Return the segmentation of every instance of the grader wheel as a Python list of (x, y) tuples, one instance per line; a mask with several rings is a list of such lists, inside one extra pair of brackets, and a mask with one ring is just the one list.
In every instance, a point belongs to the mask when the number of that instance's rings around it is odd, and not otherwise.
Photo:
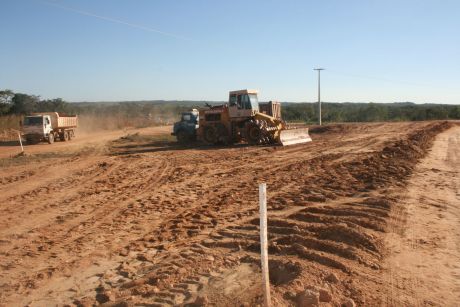
[(262, 135), (262, 131), (260, 126), (253, 120), (249, 120), (251, 121), (246, 122), (244, 129), (244, 137), (249, 144), (260, 144)]
[(247, 142), (251, 144), (270, 144), (274, 142), (273, 134), (268, 129), (269, 126), (266, 121), (257, 119), (248, 121), (245, 125), (244, 136)]
[(222, 144), (227, 145), (231, 144), (231, 137), (230, 137), (226, 127), (222, 124), (221, 123), (216, 125), (217, 139), (217, 143), (221, 143)]
[(213, 126), (207, 126), (204, 128), (203, 137), (204, 141), (209, 144), (213, 144), (217, 143), (218, 139), (218, 134), (217, 129)]

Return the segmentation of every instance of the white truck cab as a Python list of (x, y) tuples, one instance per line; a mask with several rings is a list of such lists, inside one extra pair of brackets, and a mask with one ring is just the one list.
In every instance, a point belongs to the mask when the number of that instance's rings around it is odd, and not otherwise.
[(26, 136), (27, 141), (30, 143), (34, 143), (35, 140), (37, 142), (41, 139), (47, 139), (52, 130), (51, 120), (49, 115), (37, 115), (35, 116), (26, 116), (24, 119), (23, 131)]

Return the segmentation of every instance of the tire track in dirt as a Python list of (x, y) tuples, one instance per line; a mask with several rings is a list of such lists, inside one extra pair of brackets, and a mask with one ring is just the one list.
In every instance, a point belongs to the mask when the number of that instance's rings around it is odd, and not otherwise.
[[(98, 239), (94, 240), (95, 229), (105, 230), (104, 224), (110, 225), (112, 234), (117, 232), (117, 228), (126, 228), (125, 224), (117, 221), (116, 216), (126, 215), (129, 208), (118, 211), (119, 207), (124, 208), (123, 201), (129, 200), (131, 195), (139, 195), (139, 191), (144, 192), (153, 189), (155, 185), (161, 182), (168, 170), (167, 162), (160, 163), (154, 170), (162, 169), (160, 177), (155, 171), (148, 176), (142, 172), (133, 171), (129, 168), (124, 167), (124, 161), (119, 161), (117, 166), (110, 166), (107, 162), (99, 163), (91, 167), (90, 170), (102, 168), (106, 170), (101, 173), (97, 172), (90, 182), (82, 185), (72, 197), (59, 200), (60, 203), (65, 203), (65, 208), (61, 208), (56, 218), (58, 223), (49, 223), (33, 229), (33, 236), (29, 235), (22, 240), (17, 240), (23, 247), (18, 251), (11, 249), (1, 251), (10, 256), (19, 253), (18, 257), (35, 258), (28, 260), (32, 270), (33, 264), (47, 262), (41, 259), (55, 258), (56, 251), (71, 253), (85, 251), (85, 245), (99, 244)], [(51, 266), (43, 272), (37, 272), (41, 276), (51, 275), (49, 272), (60, 271), (60, 267)], [(113, 201), (111, 206), (88, 206), (88, 203), (103, 204), (101, 199)], [(78, 179), (83, 174), (86, 180), (92, 172), (84, 171), (74, 173)], [(111, 178), (110, 185), (115, 190), (105, 189), (107, 182), (106, 177)], [(25, 284), (30, 284), (38, 279), (33, 274)], [(75, 186), (75, 180), (70, 179), (60, 187), (65, 188), (70, 181)], [(46, 233), (54, 233), (53, 240), (48, 240)], [(128, 175), (135, 173), (138, 177), (137, 181)], [(74, 212), (76, 206), (82, 207), (82, 211)], [(46, 191), (42, 193), (37, 193), (39, 198), (43, 194), (48, 195)], [(127, 177), (131, 179), (128, 183), (124, 182)], [(65, 266), (71, 261), (67, 258)], [(147, 170), (152, 171), (151, 164)], [(87, 225), (92, 225), (87, 230)], [(83, 255), (79, 254), (77, 259)], [(52, 207), (57, 205), (47, 205)], [(46, 252), (51, 249), (51, 253)]]
[(460, 198), (458, 179), (460, 171), (460, 160), (457, 155), (460, 144), (460, 127), (455, 127), (437, 136), (436, 144), (428, 155), (416, 168), (416, 172), (409, 182), (406, 192), (400, 203), (395, 208), (405, 219), (395, 219), (386, 239), (390, 254), (385, 262), (387, 269), (385, 290), (381, 299), (389, 305), (436, 306), (456, 306), (459, 300), (460, 279), (459, 268), (458, 229), (460, 215), (458, 205)]
[[(22, 303), (39, 302), (45, 295), (51, 302), (59, 298), (62, 303), (85, 304), (115, 302), (158, 305), (197, 304), (205, 298), (217, 305), (260, 303), (260, 287), (257, 279), (259, 267), (258, 253), (257, 182), (266, 181), (269, 187), (269, 220), (271, 272), (273, 298), (281, 305), (294, 304), (296, 291), (319, 284), (333, 295), (333, 304), (339, 304), (348, 297), (361, 304), (373, 304), (381, 297), (372, 291), (379, 282), (383, 243), (382, 239), (393, 211), (394, 196), (391, 192), (403, 186), (417, 160), (423, 156), (432, 136), (444, 128), (440, 123), (399, 123), (395, 124), (335, 125), (313, 134), (315, 142), (306, 145), (289, 147), (180, 148), (167, 142), (157, 142), (135, 137), (127, 138), (113, 143), (109, 151), (113, 156), (100, 157), (90, 167), (103, 169), (93, 175), (69, 176), (76, 184), (60, 186), (61, 191), (52, 202), (47, 201), (45, 188), (37, 193), (44, 206), (35, 204), (31, 214), (36, 217), (37, 210), (52, 205), (62, 218), (46, 223), (23, 238), (9, 238), (15, 247), (5, 256), (9, 259), (21, 257), (33, 250), (33, 257), (27, 256), (31, 267), (27, 273), (14, 267), (2, 269), (2, 280), (18, 281), (1, 288), (8, 289), (0, 297), (0, 303), (19, 301), (17, 296), (26, 296)], [(87, 284), (87, 288), (72, 291), (72, 284), (56, 285), (62, 276), (76, 284)], [(53, 263), (50, 267), (35, 269), (47, 261)], [(20, 203), (21, 197), (13, 197), (12, 204)], [(15, 211), (5, 211), (11, 217)], [(24, 244), (25, 250), (16, 249)], [(359, 280), (371, 280), (363, 284)]]
[[(324, 277), (330, 270), (344, 279), (352, 280), (349, 276), (360, 272), (362, 265), (372, 272), (380, 270), (379, 263), (382, 257), (382, 235), (386, 227), (392, 204), (395, 200), (387, 197), (371, 197), (376, 190), (391, 185), (398, 186), (408, 175), (425, 148), (430, 138), (422, 138), (423, 131), (418, 131), (408, 138), (420, 142), (421, 149), (406, 155), (407, 149), (399, 150), (403, 146), (411, 146), (404, 140), (398, 140), (378, 151), (362, 157), (360, 161), (353, 160), (348, 162), (333, 154), (302, 161), (289, 162), (277, 168), (276, 181), (268, 181), (275, 191), (281, 186), (290, 187), (290, 182), (298, 182), (299, 174), (293, 177), (292, 172), (309, 167), (315, 169), (311, 173), (321, 174), (321, 178), (312, 176), (306, 177), (304, 182), (315, 182), (315, 188), (293, 193), (271, 192), (271, 209), (280, 212), (291, 204), (302, 208), (288, 215), (281, 215), (273, 220), (269, 220), (270, 257), (280, 265), (289, 267), (301, 260), (308, 265), (293, 265), (297, 271), (310, 270), (312, 265), (318, 268)], [(213, 267), (227, 267), (243, 262), (258, 264), (258, 219), (251, 218), (257, 211), (257, 205), (249, 199), (254, 199), (253, 186), (242, 184), (235, 187), (242, 192), (238, 197), (245, 205), (245, 210), (239, 212), (234, 205), (228, 208), (229, 190), (219, 189), (220, 193), (213, 196), (219, 200), (198, 208), (192, 204), (189, 209), (183, 211), (150, 238), (151, 242), (166, 242), (177, 247), (184, 244), (190, 248), (188, 253), (182, 251), (187, 247), (181, 246), (178, 253), (168, 253), (164, 260), (146, 259), (149, 264), (160, 260), (161, 264), (137, 274), (143, 277), (118, 287), (129, 290), (120, 291), (103, 289), (123, 298), (123, 293), (143, 296), (142, 303), (172, 305), (196, 302), (198, 294), (214, 275), (210, 271), (197, 272), (187, 277), (189, 265), (205, 263), (208, 256)], [(204, 230), (207, 226), (200, 227), (197, 235), (180, 233), (177, 229), (189, 229), (206, 221), (218, 214), (220, 223), (215, 223), (211, 234)], [(337, 289), (328, 283), (327, 287), (363, 302), (354, 284)], [(256, 178), (272, 178), (273, 172), (258, 168)], [(231, 172), (242, 181), (254, 181), (254, 177), (237, 173), (238, 169)], [(340, 169), (330, 178), (318, 169)], [(347, 181), (346, 185), (329, 187), (335, 181)], [(165, 248), (164, 244), (154, 245), (155, 253)], [(389, 159), (384, 155), (392, 155), (398, 162), (384, 162)], [(349, 178), (354, 179), (357, 186), (350, 189)], [(445, 129), (435, 125), (427, 131)], [(234, 254), (232, 261), (221, 255)], [(285, 200), (283, 205), (275, 202), (281, 199)], [(198, 289), (186, 285), (196, 285), (198, 280)], [(327, 202), (333, 206), (326, 206), (320, 203)], [(282, 271), (278, 275), (289, 274)], [(174, 234), (165, 237), (164, 233)], [(221, 251), (216, 254), (209, 251)], [(383, 168), (381, 163), (388, 164)], [(376, 176), (376, 172), (384, 173)], [(279, 286), (285, 286), (278, 281)], [(220, 167), (226, 169), (225, 164)], [(196, 282), (191, 283), (190, 278)]]

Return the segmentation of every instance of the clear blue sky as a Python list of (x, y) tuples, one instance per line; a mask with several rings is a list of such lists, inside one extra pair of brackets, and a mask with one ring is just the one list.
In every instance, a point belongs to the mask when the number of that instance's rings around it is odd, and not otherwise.
[(226, 100), (228, 90), (244, 88), (259, 89), (261, 100), (276, 99), (283, 101), (315, 101), (317, 82), (314, 67), (326, 67), (322, 75), (322, 101), (342, 101), (382, 102), (405, 101), (460, 104), (460, 1), (456, 0), (326, 0), (322, 1), (290, 0), (238, 0), (226, 1), (204, 0), (74, 0), (0, 0), (0, 88), (40, 95), (45, 98), (61, 97), (70, 101), (167, 99)]

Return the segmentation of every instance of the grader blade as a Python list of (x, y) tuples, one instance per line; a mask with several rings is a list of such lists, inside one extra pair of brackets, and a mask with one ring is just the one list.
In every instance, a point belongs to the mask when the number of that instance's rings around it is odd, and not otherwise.
[(297, 129), (289, 129), (280, 131), (280, 143), (284, 146), (285, 146), (304, 143), (311, 142), (312, 140), (308, 132), (308, 128), (299, 128)]

